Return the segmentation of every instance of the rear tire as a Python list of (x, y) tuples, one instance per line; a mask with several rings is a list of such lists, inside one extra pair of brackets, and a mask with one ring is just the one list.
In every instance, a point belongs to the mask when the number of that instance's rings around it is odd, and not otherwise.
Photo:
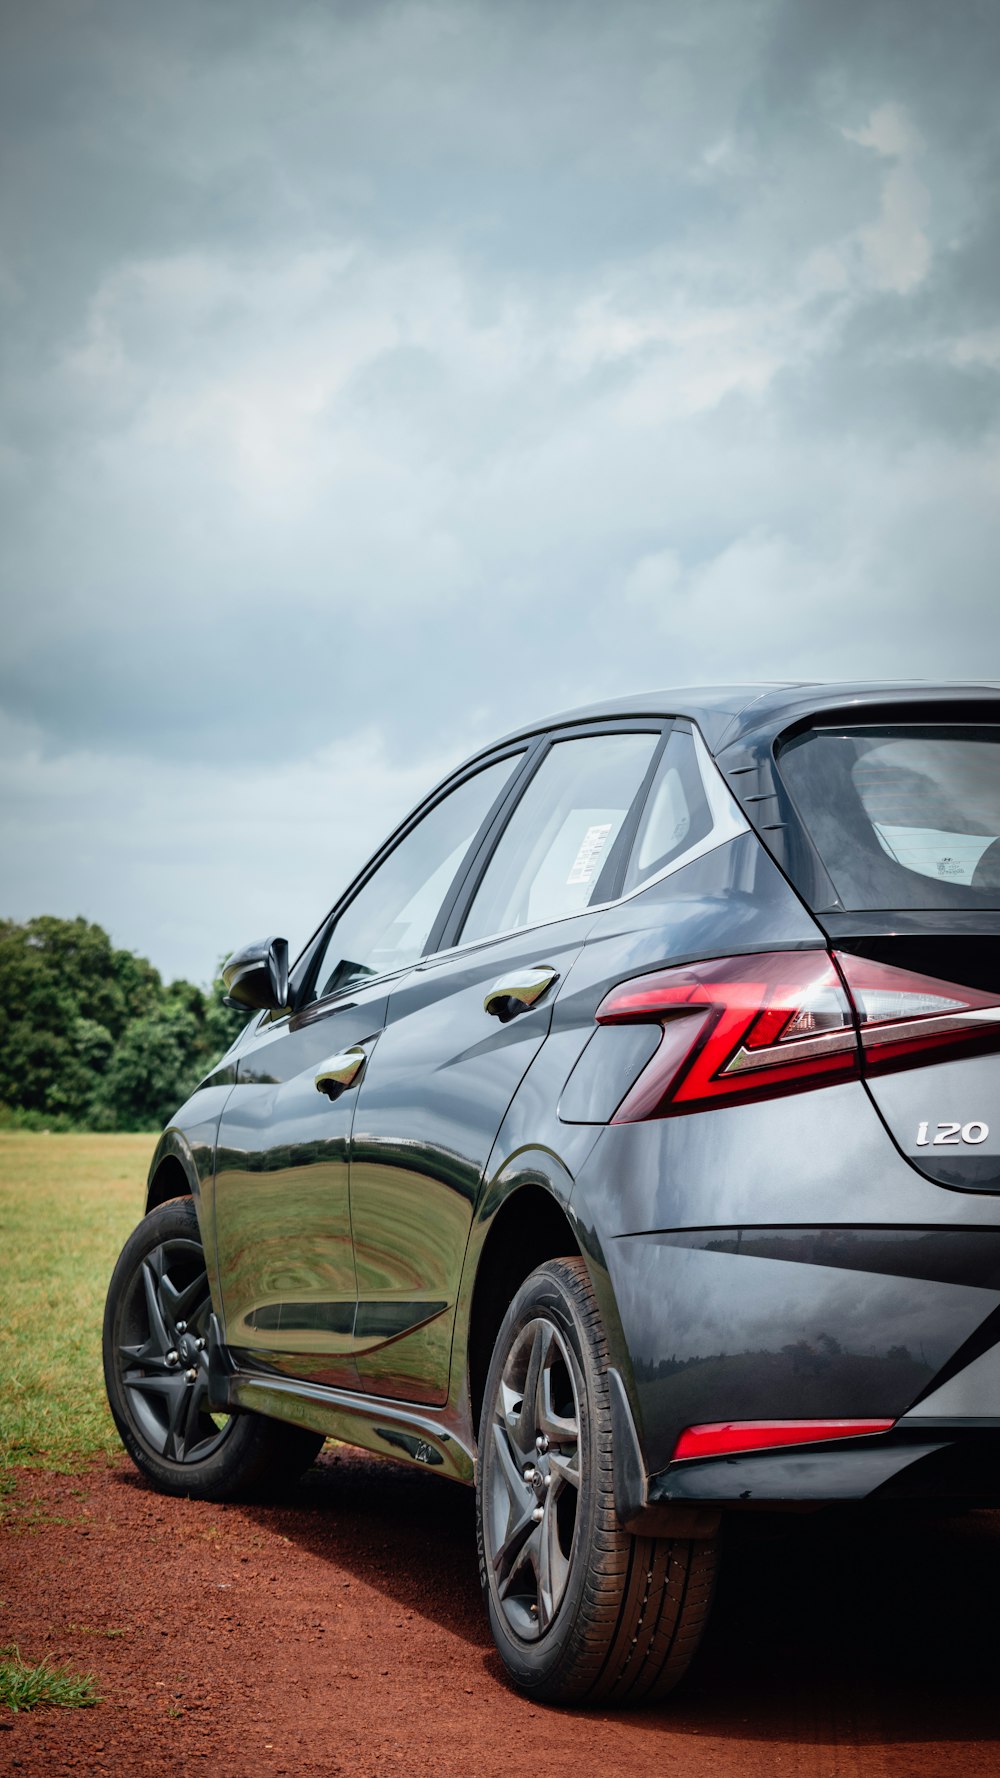
[(651, 1702), (666, 1695), (683, 1676), (700, 1641), (711, 1603), (719, 1548), (714, 1540), (654, 1539), (632, 1536), (621, 1528), (614, 1507), (611, 1411), (607, 1381), (608, 1353), (598, 1308), (582, 1258), (550, 1260), (529, 1277), (516, 1295), (497, 1336), (484, 1394), (477, 1472), (477, 1527), (481, 1584), (494, 1638), (509, 1675), (522, 1691), (550, 1703), (608, 1702), (620, 1706)]
[(217, 1414), (208, 1406), (208, 1324), (211, 1311), (210, 1289), (195, 1207), (190, 1198), (177, 1198), (157, 1207), (144, 1218), (127, 1241), (112, 1275), (105, 1312), (103, 1338), (104, 1373), (110, 1409), (123, 1444), (138, 1469), (163, 1493), (223, 1501), (291, 1482), (309, 1467), (324, 1443), (323, 1436), (248, 1412)]

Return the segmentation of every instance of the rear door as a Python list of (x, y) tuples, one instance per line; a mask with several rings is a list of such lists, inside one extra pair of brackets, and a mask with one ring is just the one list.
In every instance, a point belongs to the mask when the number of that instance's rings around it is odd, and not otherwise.
[(867, 1088), (897, 1146), (922, 1173), (943, 1184), (968, 1190), (1000, 1190), (1000, 769), (1000, 724), (945, 719), (928, 712), (928, 719), (871, 723), (825, 721), (805, 729), (777, 750), (778, 772), (822, 866), (811, 879), (828, 890), (811, 890), (817, 918), (838, 953), (859, 1013)]
[(385, 1030), (361, 1088), (354, 1136), (350, 1190), (358, 1289), (356, 1362), (365, 1389), (413, 1401), (440, 1402), (446, 1399), (456, 1298), (468, 1236), (487, 1161), (510, 1102), (548, 1031), (555, 992), (572, 967), (619, 866), (662, 744), (661, 724), (605, 725), (549, 738), (513, 813), (491, 834), (475, 863), (444, 938), (454, 941), (441, 955), (429, 956), (391, 990)]

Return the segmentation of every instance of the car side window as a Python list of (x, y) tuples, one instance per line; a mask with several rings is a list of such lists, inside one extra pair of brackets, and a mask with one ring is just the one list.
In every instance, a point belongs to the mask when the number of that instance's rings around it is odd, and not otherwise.
[(488, 864), (464, 921), (461, 943), (560, 918), (586, 908), (594, 899), (601, 873), (643, 781), (660, 740), (660, 733), (631, 731), (572, 738), (554, 743), (526, 788)]
[(323, 947), (309, 1000), (323, 999), (357, 982), (406, 968), (422, 956), (439, 911), (485, 819), (525, 755), (521, 753), (490, 764), (448, 793), (414, 824), (354, 896), (334, 924)]
[(622, 890), (626, 894), (642, 886), (702, 841), (712, 831), (713, 817), (699, 767), (693, 735), (686, 731), (675, 728), (670, 735), (654, 776), (636, 832)]

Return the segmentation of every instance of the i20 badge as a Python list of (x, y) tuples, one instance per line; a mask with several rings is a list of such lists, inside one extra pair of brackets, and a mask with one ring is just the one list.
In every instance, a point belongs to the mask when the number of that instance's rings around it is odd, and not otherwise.
[(974, 1120), (963, 1124), (956, 1122), (939, 1122), (935, 1127), (936, 1133), (932, 1136), (928, 1133), (931, 1127), (928, 1121), (921, 1122), (918, 1126), (916, 1145), (920, 1147), (931, 1145), (935, 1146), (964, 1144), (979, 1145), (986, 1141), (989, 1135), (989, 1127), (985, 1122)]

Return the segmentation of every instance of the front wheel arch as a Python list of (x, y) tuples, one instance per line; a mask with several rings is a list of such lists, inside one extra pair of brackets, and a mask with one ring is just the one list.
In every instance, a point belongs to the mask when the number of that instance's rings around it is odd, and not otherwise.
[(176, 1155), (167, 1154), (156, 1168), (148, 1185), (146, 1203), (146, 1214), (172, 1199), (193, 1196), (192, 1186), (182, 1162)]
[(108, 1402), (123, 1445), (137, 1467), (161, 1492), (222, 1501), (247, 1495), (269, 1482), (293, 1480), (310, 1464), (323, 1443), (323, 1436), (252, 1412), (218, 1412), (213, 1408), (210, 1381), (211, 1350), (209, 1281), (195, 1204), (187, 1193), (157, 1207), (132, 1231), (119, 1257), (110, 1282), (104, 1320), (103, 1359)]

